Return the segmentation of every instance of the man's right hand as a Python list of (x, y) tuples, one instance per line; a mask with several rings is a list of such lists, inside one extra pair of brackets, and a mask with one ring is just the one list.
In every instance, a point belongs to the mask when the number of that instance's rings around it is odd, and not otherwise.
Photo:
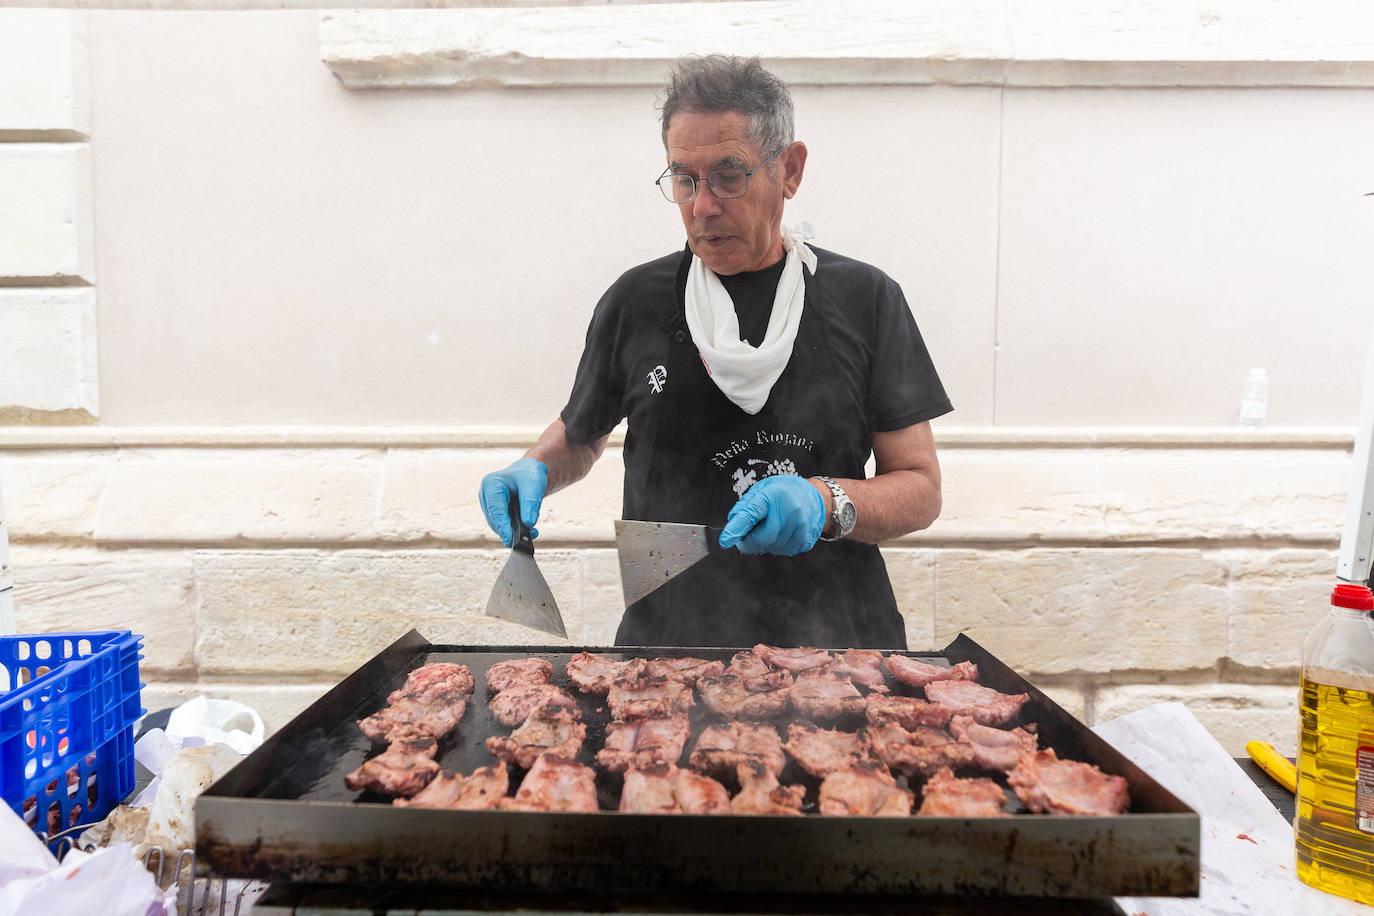
[(517, 497), (520, 509), (520, 518), (525, 527), (529, 529), (531, 538), (538, 537), (534, 526), (538, 519), (542, 502), (547, 488), (548, 467), (537, 459), (525, 457), (516, 461), (503, 470), (487, 474), (482, 480), (479, 492), (479, 502), (489, 525), (507, 547), (513, 546), (514, 540), (509, 514), (509, 507), (512, 493)]

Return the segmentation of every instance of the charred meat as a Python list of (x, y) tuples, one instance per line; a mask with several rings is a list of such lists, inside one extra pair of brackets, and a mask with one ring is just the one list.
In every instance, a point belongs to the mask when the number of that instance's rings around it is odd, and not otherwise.
[(781, 715), (788, 708), (790, 697), (790, 686), (761, 692), (750, 691), (740, 676), (728, 672), (718, 677), (704, 677), (697, 682), (697, 690), (704, 704), (714, 712), (726, 719), (764, 720)]
[(950, 721), (950, 732), (959, 740), (969, 743), (973, 750), (973, 763), (984, 769), (1005, 772), (1015, 769), (1023, 756), (1036, 753), (1038, 745), (1036, 736), (1021, 728), (1005, 730), (979, 724), (969, 717), (957, 716)]
[(660, 718), (685, 713), (695, 705), (692, 689), (682, 681), (665, 677), (647, 678), (633, 680), (619, 679), (613, 683), (607, 695), (607, 704), (615, 720), (626, 721), (641, 718)]
[(499, 763), (490, 766), (478, 768), (468, 777), (456, 774), (441, 773), (424, 789), (410, 799), (395, 799), (392, 804), (402, 807), (406, 806), (463, 810), (482, 810), (499, 808), (509, 789), (509, 775), (505, 764)]
[(955, 767), (971, 765), (975, 756), (972, 746), (965, 742), (960, 742), (942, 729), (921, 726), (909, 731), (893, 724), (878, 726), (869, 726), (866, 731), (870, 743), (876, 756), (893, 771), (912, 777), (929, 777), (944, 766)]
[(948, 767), (939, 769), (922, 787), (923, 801), (917, 814), (924, 816), (943, 816), (968, 818), (1009, 816), (1003, 809), (1006, 797), (1001, 787), (991, 780), (984, 778), (961, 779), (956, 777)]
[(736, 772), (738, 767), (747, 763), (756, 763), (775, 776), (780, 774), (786, 762), (782, 742), (775, 728), (771, 725), (735, 722), (707, 726), (700, 735), (688, 761), (692, 768), (718, 776)]
[(790, 724), (784, 749), (805, 771), (818, 779), (855, 765), (872, 761), (870, 750), (865, 734), (824, 729), (808, 722)]
[(841, 655), (837, 655), (831, 669), (838, 675), (847, 678), (853, 683), (876, 693), (885, 693), (890, 692), (883, 671), (884, 658), (882, 653), (876, 650), (848, 649)]
[(441, 737), (456, 728), (466, 709), (466, 703), (473, 690), (474, 682), (466, 666), (447, 663), (432, 663), (413, 670), (404, 685), (388, 696), (390, 706), (358, 722), (360, 729), (373, 740), (388, 741), (391, 733), (401, 726), (411, 726), (436, 738)]
[(1017, 767), (1008, 775), (1008, 783), (1028, 809), (1036, 813), (1083, 815), (1115, 815), (1128, 809), (1130, 803), (1126, 780), (1121, 777), (1105, 774), (1097, 766), (1081, 762), (1060, 760), (1051, 748), (1023, 756)]
[(749, 759), (739, 764), (736, 773), (741, 789), (730, 801), (732, 813), (744, 815), (801, 815), (806, 789), (801, 785), (779, 786), (777, 774), (766, 767), (759, 759)]
[(496, 720), (507, 727), (516, 727), (526, 720), (535, 709), (545, 705), (558, 705), (579, 715), (576, 701), (560, 687), (546, 683), (513, 684), (491, 698), (489, 705)]
[(857, 816), (905, 816), (910, 814), (914, 800), (913, 793), (897, 786), (893, 777), (880, 763), (861, 763), (832, 773), (825, 778), (819, 790), (819, 812), (824, 815)]
[(443, 694), (460, 693), (465, 697), (471, 696), (475, 687), (475, 681), (466, 665), (452, 663), (437, 662), (427, 664), (412, 670), (404, 684), (388, 696), (387, 702), (393, 704), (403, 697), (411, 696), (423, 699), (433, 694)]
[(572, 760), (579, 753), (586, 734), (586, 726), (578, 720), (574, 713), (556, 704), (550, 704), (538, 708), (509, 736), (493, 736), (487, 739), (485, 745), (488, 751), (498, 759), (529, 770), (542, 755), (550, 754)]
[(643, 676), (647, 663), (644, 659), (638, 658), (622, 661), (617, 661), (586, 652), (580, 652), (567, 663), (566, 672), (569, 678), (582, 692), (606, 695), (614, 682), (619, 679), (633, 680)]
[(549, 682), (553, 671), (552, 663), (542, 658), (530, 657), (531, 658), (505, 660), (494, 664), (486, 671), (485, 680), (489, 692), (496, 694), (515, 686), (544, 684)]
[(768, 692), (788, 687), (793, 683), (792, 674), (785, 670), (771, 668), (767, 662), (753, 651), (747, 650), (735, 654), (725, 673), (737, 675), (744, 688), (752, 692)]
[(626, 772), (619, 808), (621, 812), (640, 813), (660, 813), (712, 814), (731, 813), (730, 798), (724, 786), (715, 780), (687, 769), (681, 769), (669, 763), (641, 769), (633, 769)]
[(660, 764), (677, 764), (690, 735), (690, 724), (686, 714), (667, 717), (638, 719), (630, 722), (614, 721), (607, 726), (605, 744), (596, 756), (597, 763), (610, 772), (623, 773), (628, 769), (649, 767)]
[(953, 715), (968, 716), (981, 725), (1000, 726), (1016, 718), (1029, 697), (1026, 693), (1007, 695), (966, 680), (943, 680), (928, 683), (924, 688), (928, 699), (950, 709)]
[(544, 754), (536, 759), (513, 798), (502, 799), (499, 807), (508, 810), (551, 812), (595, 812), (599, 810), (596, 792), (594, 769), (577, 763), (570, 757), (564, 757), (554, 754)]
[(386, 795), (408, 797), (416, 794), (440, 773), (440, 767), (433, 759), (437, 750), (437, 740), (431, 735), (414, 727), (398, 727), (393, 729), (388, 749), (345, 776), (345, 785), (352, 790), (369, 790)]
[(893, 654), (887, 660), (888, 669), (898, 681), (916, 687), (923, 687), (932, 682), (943, 680), (959, 680), (976, 681), (978, 674), (976, 665), (971, 662), (961, 662), (950, 667), (932, 665), (904, 656)]
[(780, 648), (758, 643), (753, 650), (754, 654), (761, 658), (772, 668), (786, 670), (795, 674), (814, 669), (828, 667), (834, 660), (828, 651), (809, 647), (793, 648)]
[(943, 727), (948, 724), (952, 714), (951, 710), (943, 706), (916, 698), (900, 696), (885, 696), (874, 693), (866, 698), (865, 717), (870, 724), (879, 725), (894, 723), (906, 729), (912, 729), (918, 726)]
[(725, 667), (723, 662), (690, 657), (681, 658), (655, 658), (646, 663), (645, 676), (651, 678), (665, 677), (679, 680), (690, 686), (694, 686), (699, 678), (707, 676), (718, 676), (724, 673)]
[(838, 677), (828, 669), (809, 669), (798, 675), (791, 691), (791, 702), (800, 715), (819, 721), (832, 721), (844, 716), (862, 715), (865, 708), (865, 701), (858, 691), (848, 679)]

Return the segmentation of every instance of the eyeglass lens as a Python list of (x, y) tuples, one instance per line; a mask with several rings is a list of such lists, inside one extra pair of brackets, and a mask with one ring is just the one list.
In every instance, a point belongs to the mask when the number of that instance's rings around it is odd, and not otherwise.
[[(747, 188), (747, 175), (744, 169), (731, 168), (713, 170), (709, 172), (705, 179), (714, 195), (722, 199), (730, 199), (743, 196)], [(684, 203), (694, 198), (697, 182), (692, 176), (671, 174), (664, 177), (660, 184), (669, 200), (678, 203)]]

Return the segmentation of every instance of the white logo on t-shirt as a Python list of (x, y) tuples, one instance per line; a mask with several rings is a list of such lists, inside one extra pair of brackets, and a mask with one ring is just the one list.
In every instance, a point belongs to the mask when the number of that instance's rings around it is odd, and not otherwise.
[(648, 381), (652, 391), (656, 394), (662, 392), (666, 379), (666, 368), (661, 364), (654, 367), (647, 375)]

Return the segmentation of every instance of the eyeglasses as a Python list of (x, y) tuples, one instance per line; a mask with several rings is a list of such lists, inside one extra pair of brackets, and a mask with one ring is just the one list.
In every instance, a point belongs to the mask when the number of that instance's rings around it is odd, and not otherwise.
[(687, 203), (693, 200), (701, 182), (707, 183), (712, 193), (719, 199), (733, 199), (745, 196), (749, 177), (778, 155), (789, 144), (784, 144), (752, 169), (729, 168), (713, 169), (703, 178), (696, 178), (691, 175), (672, 173), (667, 169), (655, 182), (668, 201), (677, 204)]

